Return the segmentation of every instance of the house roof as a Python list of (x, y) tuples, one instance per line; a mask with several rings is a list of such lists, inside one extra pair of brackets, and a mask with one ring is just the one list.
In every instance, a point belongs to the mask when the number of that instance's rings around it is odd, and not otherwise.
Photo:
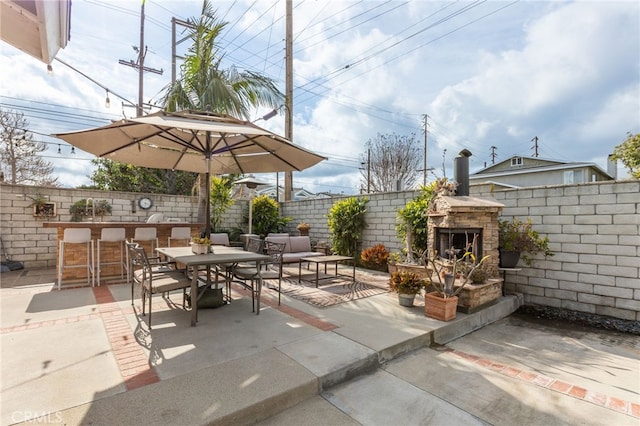
[[(588, 167), (591, 167), (609, 178), (614, 179), (614, 177), (594, 163), (582, 162), (566, 162), (555, 160), (545, 159), (537, 157), (528, 157), (516, 155), (473, 173), (469, 175), (470, 180), (484, 179), (503, 176), (543, 172), (559, 170), (564, 170)], [(506, 170), (500, 168), (506, 164), (510, 163), (513, 158), (521, 158), (525, 160), (530, 160), (535, 161), (535, 165), (529, 166), (525, 165)]]

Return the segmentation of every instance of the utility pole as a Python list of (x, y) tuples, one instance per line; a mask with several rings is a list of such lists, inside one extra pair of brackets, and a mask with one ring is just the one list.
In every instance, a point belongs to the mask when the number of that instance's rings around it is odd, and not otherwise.
[(428, 115), (426, 114), (425, 113), (423, 117), (424, 121), (424, 146), (423, 167), (423, 186), (426, 186), (427, 180), (427, 133), (428, 119)]
[[(285, 51), (285, 71), (286, 75), (285, 101), (285, 138), (293, 143), (293, 75), (292, 77), (293, 69), (292, 64), (293, 52), (292, 29), (292, 0), (286, 0), (286, 28)], [(284, 201), (290, 201), (292, 197), (293, 187), (293, 172), (289, 171), (284, 173)]]
[(371, 194), (371, 187), (370, 189), (371, 181), (371, 148), (368, 149), (367, 166), (367, 194)]
[(497, 156), (496, 149), (497, 151), (497, 147), (496, 146), (492, 146), (490, 147), (491, 151), (491, 158), (492, 164), (495, 164), (495, 160)]
[(534, 142), (534, 146), (531, 148), (534, 149), (534, 157), (538, 157), (538, 142), (539, 138), (536, 136), (531, 140)]
[(176, 58), (184, 59), (184, 57), (177, 55), (176, 49), (177, 45), (189, 39), (190, 35), (184, 37), (178, 41), (176, 41), (176, 26), (179, 25), (194, 30), (195, 26), (186, 21), (182, 20), (172, 17), (172, 76), (171, 83), (174, 84), (177, 78), (176, 63)]
[(136, 107), (136, 114), (138, 117), (143, 115), (143, 80), (144, 72), (146, 71), (162, 75), (163, 71), (162, 69), (158, 70), (152, 68), (144, 67), (144, 60), (147, 48), (144, 44), (144, 30), (145, 12), (144, 14), (145, 1), (143, 0), (141, 7), (140, 39), (140, 44), (138, 48), (134, 47), (138, 54), (138, 58), (136, 62), (132, 60), (128, 61), (124, 60), (119, 60), (120, 64), (132, 67), (138, 69), (139, 84), (138, 103)]

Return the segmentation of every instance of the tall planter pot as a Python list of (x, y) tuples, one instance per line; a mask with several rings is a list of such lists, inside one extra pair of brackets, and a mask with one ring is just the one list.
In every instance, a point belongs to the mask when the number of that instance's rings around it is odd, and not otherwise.
[(433, 292), (425, 294), (425, 316), (442, 321), (449, 321), (456, 318), (456, 314), (458, 298), (457, 296), (446, 298), (441, 297), (437, 292)]

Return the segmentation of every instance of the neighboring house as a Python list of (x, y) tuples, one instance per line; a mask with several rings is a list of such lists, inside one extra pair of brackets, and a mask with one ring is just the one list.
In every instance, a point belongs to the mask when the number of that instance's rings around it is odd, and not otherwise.
[[(276, 185), (258, 185), (255, 191), (255, 196), (263, 196), (265, 195), (273, 199), (276, 199)], [(295, 201), (317, 198), (315, 194), (300, 187), (298, 188), (294, 188), (292, 200)], [(243, 185), (238, 185), (233, 194), (234, 198), (243, 199), (248, 199), (250, 196), (250, 191)], [(284, 200), (284, 189), (281, 185), (279, 188), (279, 199), (280, 201)]]
[(65, 48), (70, 36), (70, 24), (71, 0), (2, 0), (0, 4), (0, 39), (47, 64), (51, 63), (59, 50)]
[(532, 157), (515, 156), (475, 172), (468, 177), (471, 185), (485, 184), (489, 183), (499, 187), (511, 188), (582, 183), (611, 180), (616, 180), (615, 163), (609, 165), (607, 172), (602, 169), (594, 163), (576, 162), (565, 162)]

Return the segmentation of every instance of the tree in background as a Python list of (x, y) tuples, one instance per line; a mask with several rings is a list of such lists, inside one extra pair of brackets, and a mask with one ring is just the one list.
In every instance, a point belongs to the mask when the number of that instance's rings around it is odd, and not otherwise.
[(57, 178), (53, 177), (53, 164), (47, 161), (38, 154), (46, 150), (46, 143), (31, 140), (33, 136), (28, 130), (29, 123), (24, 117), (23, 113), (12, 111), (5, 111), (0, 108), (0, 172), (3, 176), (3, 180), (13, 184), (35, 185), (42, 186), (57, 186)]
[(422, 157), (421, 147), (414, 133), (407, 137), (394, 134), (378, 134), (375, 139), (371, 139), (366, 143), (367, 151), (360, 156), (363, 167), (361, 171), (363, 189), (369, 188), (371, 192), (389, 192), (397, 190), (397, 183), (401, 182), (403, 188), (412, 188), (417, 180), (418, 170)]
[[(284, 102), (284, 95), (276, 88), (274, 80), (249, 71), (240, 71), (234, 67), (227, 69), (220, 69), (224, 53), (216, 40), (228, 23), (218, 19), (209, 1), (204, 0), (200, 17), (187, 19), (193, 26), (189, 33), (192, 43), (180, 68), (180, 74), (174, 83), (167, 85), (162, 103), (167, 111), (175, 111), (189, 109), (228, 114), (239, 118), (250, 119), (251, 108), (260, 106), (278, 109)], [(198, 220), (205, 221), (204, 187), (205, 179), (200, 179), (199, 193), (200, 197)]]
[(89, 188), (110, 191), (158, 193), (180, 195), (192, 195), (193, 188), (197, 177), (197, 173), (138, 167), (102, 158), (91, 160), (96, 167), (90, 178), (93, 184)]
[(621, 144), (615, 147), (612, 156), (613, 159), (620, 160), (629, 171), (633, 178), (640, 179), (640, 133), (633, 135), (629, 132), (627, 134), (627, 139)]

